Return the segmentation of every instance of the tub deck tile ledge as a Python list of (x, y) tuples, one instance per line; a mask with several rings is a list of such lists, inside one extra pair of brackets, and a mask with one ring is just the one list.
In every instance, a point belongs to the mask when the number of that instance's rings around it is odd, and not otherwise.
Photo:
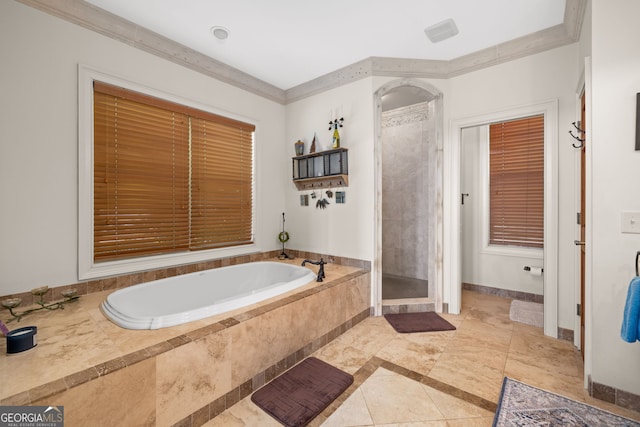
[[(355, 267), (331, 265), (328, 269), (327, 279), (321, 283), (313, 282), (289, 293), (257, 304), (251, 307), (174, 327), (151, 331), (133, 331), (122, 329), (104, 318), (97, 307), (111, 290), (83, 296), (73, 310), (65, 310), (53, 317), (51, 312), (30, 318), (39, 328), (39, 345), (28, 354), (0, 357), (0, 372), (4, 372), (5, 386), (0, 386), (0, 405), (29, 405), (156, 357), (180, 347), (203, 339), (277, 309), (312, 296), (370, 272)], [(329, 342), (371, 314), (371, 307), (367, 308), (361, 312), (345, 321), (322, 336), (302, 346), (224, 395), (194, 412), (190, 417), (211, 418)], [(11, 371), (28, 371), (31, 366), (46, 364), (50, 360), (47, 356), (56, 357), (65, 346), (68, 337), (75, 333), (74, 327), (64, 328), (65, 324), (75, 325), (80, 322), (93, 322), (95, 334), (102, 337), (102, 348), (112, 348), (108, 353), (86, 355), (83, 348), (76, 349), (63, 363), (58, 362), (49, 370), (41, 366), (36, 370), (36, 374), (23, 383), (24, 388), (7, 386), (11, 381)], [(46, 335), (55, 331), (63, 335), (49, 339)], [(53, 372), (61, 372), (63, 376), (56, 378), (52, 377)], [(0, 351), (4, 352), (4, 345), (0, 345)], [(154, 336), (158, 336), (157, 341), (152, 343)], [(83, 355), (89, 358), (83, 361)], [(99, 361), (100, 357), (108, 360)]]

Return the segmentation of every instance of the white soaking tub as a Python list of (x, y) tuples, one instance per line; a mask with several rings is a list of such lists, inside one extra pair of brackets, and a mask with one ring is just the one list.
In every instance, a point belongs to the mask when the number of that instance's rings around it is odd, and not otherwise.
[(167, 278), (136, 285), (118, 290), (109, 295), (100, 306), (106, 317), (121, 327), (129, 329), (156, 329), (173, 326), (201, 319), (255, 303), (287, 292), (313, 281), (316, 276), (312, 271), (304, 267), (278, 262), (255, 262), (224, 267)]

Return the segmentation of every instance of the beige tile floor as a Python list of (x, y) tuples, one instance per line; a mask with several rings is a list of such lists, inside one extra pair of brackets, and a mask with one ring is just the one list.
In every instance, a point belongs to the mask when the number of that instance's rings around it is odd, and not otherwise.
[[(491, 426), (503, 378), (507, 376), (640, 421), (640, 413), (627, 410), (591, 398), (583, 387), (583, 368), (580, 353), (568, 342), (545, 337), (541, 329), (509, 321), (510, 299), (463, 291), (463, 312), (459, 315), (442, 315), (457, 327), (457, 331), (410, 334), (397, 334), (383, 317), (368, 318), (318, 351), (313, 355), (355, 376), (354, 384), (310, 424), (332, 427), (358, 426)], [(281, 426), (247, 397), (206, 424), (207, 427), (262, 426)]]

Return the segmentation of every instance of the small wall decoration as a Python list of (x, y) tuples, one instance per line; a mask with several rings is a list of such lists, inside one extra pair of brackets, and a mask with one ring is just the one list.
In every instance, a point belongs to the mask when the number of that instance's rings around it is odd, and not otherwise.
[(332, 145), (332, 149), (340, 148), (340, 135), (338, 131), (339, 126), (341, 129), (343, 126), (344, 118), (342, 117), (339, 119), (333, 119), (335, 120), (329, 122), (329, 126), (328, 130), (332, 130), (333, 128)]
[(309, 154), (315, 153), (316, 149), (316, 134), (314, 133), (313, 139), (309, 150)]
[(304, 194), (305, 195), (300, 195), (300, 205), (303, 206), (308, 206), (309, 204), (309, 199), (308, 195)]
[(290, 237), (288, 232), (286, 231), (285, 230), (285, 214), (283, 211), (282, 216), (282, 231), (278, 234), (278, 238), (279, 240), (282, 245), (282, 251), (278, 258), (282, 260), (285, 259), (293, 259), (293, 257), (285, 253), (285, 243), (289, 241)]
[(316, 208), (325, 209), (330, 204), (328, 200), (324, 198), (320, 199), (318, 199), (316, 203)]
[(335, 202), (338, 204), (342, 204), (346, 203), (346, 201), (345, 196), (346, 198), (346, 193), (343, 191), (338, 191), (335, 193), (336, 199), (335, 197)]

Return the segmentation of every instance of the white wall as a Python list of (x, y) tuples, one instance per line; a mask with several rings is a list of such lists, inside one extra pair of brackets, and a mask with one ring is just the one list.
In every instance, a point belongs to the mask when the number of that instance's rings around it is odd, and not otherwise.
[(594, 1), (592, 5), (592, 82), (593, 94), (591, 108), (591, 174), (592, 190), (588, 202), (592, 208), (591, 228), (592, 234), (591, 250), (592, 258), (590, 266), (592, 275), (590, 294), (591, 302), (591, 373), (593, 381), (640, 395), (640, 343), (629, 344), (620, 339), (620, 330), (628, 283), (635, 273), (633, 262), (636, 253), (640, 248), (640, 234), (621, 234), (621, 211), (640, 211), (640, 151), (634, 151), (636, 116), (636, 93), (640, 92), (640, 55), (637, 43), (640, 38), (640, 27), (636, 24), (640, 13), (640, 3), (636, 0), (616, 0), (612, 1)]
[[(0, 267), (0, 295), (26, 291), (40, 285), (56, 286), (77, 282), (78, 200), (78, 63), (86, 64), (123, 78), (209, 106), (215, 110), (245, 118), (257, 124), (257, 190), (256, 251), (277, 249), (281, 214), (285, 199), (281, 189), (287, 175), (287, 163), (282, 160), (288, 153), (284, 148), (285, 110), (283, 106), (215, 80), (13, 1), (2, 1), (0, 5), (0, 56), (2, 60), (0, 86), (0, 127), (2, 134), (0, 145)], [(226, 254), (222, 250), (214, 258)]]
[[(367, 260), (373, 260), (374, 199), (373, 178), (374, 161), (373, 116), (373, 91), (370, 77), (287, 105), (286, 147), (289, 160), (288, 181), (285, 187), (287, 222), (287, 229), (291, 237), (288, 245), (297, 249)], [(310, 194), (312, 191), (298, 191), (291, 179), (290, 157), (294, 155), (294, 143), (299, 139), (306, 143), (305, 150), (307, 154), (315, 131), (320, 142), (315, 151), (329, 150), (332, 131), (328, 130), (330, 120), (334, 119), (336, 109), (344, 115), (344, 127), (340, 129), (341, 147), (348, 148), (349, 178), (349, 187), (333, 189), (346, 192), (346, 204), (335, 204), (335, 198), (330, 200), (330, 205), (325, 209), (317, 209), (312, 198), (308, 207), (300, 206), (299, 199), (300, 194)]]
[[(501, 112), (552, 100), (558, 100), (558, 152), (559, 174), (558, 178), (559, 194), (558, 200), (559, 212), (558, 224), (559, 236), (558, 261), (558, 327), (574, 330), (576, 297), (575, 292), (577, 281), (575, 264), (576, 260), (574, 240), (578, 231), (575, 223), (576, 203), (576, 184), (578, 177), (572, 140), (567, 133), (576, 117), (575, 103), (577, 86), (580, 79), (578, 63), (578, 44), (576, 43), (446, 80), (419, 79), (435, 86), (443, 93), (444, 125), (444, 144), (452, 139), (448, 133), (448, 125), (451, 121)], [(313, 113), (323, 117), (328, 114), (327, 110), (338, 103), (347, 103), (350, 95), (369, 99), (367, 89), (360, 81), (340, 88), (342, 100), (327, 101), (327, 93), (308, 98), (303, 102), (318, 109)], [(287, 110), (287, 133), (292, 144), (300, 133), (290, 132), (294, 127), (300, 132), (310, 133), (298, 125), (300, 118), (294, 118), (296, 108)], [(391, 77), (374, 77), (370, 90), (374, 91), (395, 78)], [(360, 217), (372, 224), (373, 214), (368, 207), (358, 210)], [(373, 175), (373, 165), (366, 162), (367, 174)], [(336, 243), (337, 249), (350, 244), (346, 238), (342, 244)], [(449, 301), (449, 289), (444, 288), (445, 303)], [(368, 253), (368, 249), (363, 247), (359, 253)], [(372, 182), (368, 190), (373, 194)]]

